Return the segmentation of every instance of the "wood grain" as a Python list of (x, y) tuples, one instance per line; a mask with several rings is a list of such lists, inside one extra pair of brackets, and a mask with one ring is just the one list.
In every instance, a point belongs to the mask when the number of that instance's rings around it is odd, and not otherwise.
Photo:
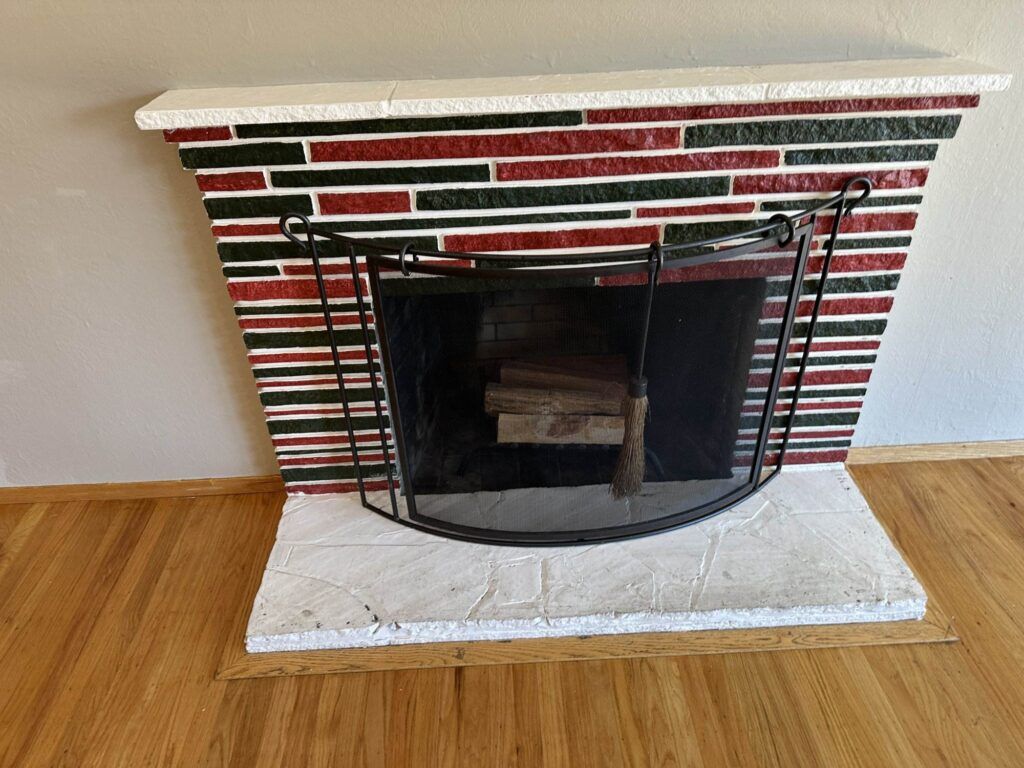
[(891, 463), (898, 462), (955, 460), (959, 459), (1007, 457), (1024, 455), (1024, 440), (1010, 440), (1006, 441), (986, 441), (959, 443), (944, 443), (850, 448), (846, 464), (850, 465)]
[(852, 474), (937, 604), (944, 608), (961, 642), (470, 666), (217, 681), (227, 643), (236, 643), (277, 526), (282, 494), (0, 505), (0, 766), (443, 766), (830, 766), (1019, 766), (1024, 752), (1024, 688), (1018, 682), (1024, 662), (1024, 545), (1024, 458), (855, 466)]
[(619, 415), (622, 409), (622, 399), (590, 392), (553, 389), (538, 389), (490, 383), (485, 387), (484, 406), (485, 412), (490, 415), (497, 415), (502, 413), (525, 414), (590, 414)]
[(251, 476), (114, 483), (0, 487), (0, 504), (102, 500), (141, 499), (268, 493), (284, 490), (283, 480), (279, 474), (260, 476)]
[(497, 443), (620, 445), (624, 435), (624, 418), (620, 416), (574, 415), (542, 415), (503, 413), (497, 419)]

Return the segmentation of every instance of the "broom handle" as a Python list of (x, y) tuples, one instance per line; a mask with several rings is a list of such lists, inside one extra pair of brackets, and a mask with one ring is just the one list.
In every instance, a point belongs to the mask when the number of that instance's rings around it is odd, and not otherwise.
[(654, 242), (651, 246), (651, 254), (649, 258), (649, 278), (645, 311), (642, 326), (642, 330), (634, 372), (629, 383), (629, 396), (636, 398), (646, 397), (647, 382), (644, 372), (647, 345), (655, 288), (659, 274), (664, 262), (661, 242)]

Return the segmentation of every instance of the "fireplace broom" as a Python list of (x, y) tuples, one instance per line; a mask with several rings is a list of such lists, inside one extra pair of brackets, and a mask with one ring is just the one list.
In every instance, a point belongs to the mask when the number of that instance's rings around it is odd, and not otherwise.
[(644, 374), (645, 360), (655, 288), (663, 262), (662, 245), (656, 241), (652, 246), (649, 262), (649, 278), (641, 330), (637, 346), (637, 353), (629, 381), (627, 393), (623, 401), (624, 430), (623, 441), (609, 490), (614, 499), (620, 499), (632, 496), (641, 490), (646, 468), (646, 458), (644, 432), (649, 410), (647, 394), (647, 379)]

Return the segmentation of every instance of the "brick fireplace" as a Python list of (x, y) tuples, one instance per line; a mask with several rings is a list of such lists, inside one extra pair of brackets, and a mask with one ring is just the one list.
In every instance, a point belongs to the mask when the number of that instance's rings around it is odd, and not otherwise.
[[(929, 175), (983, 91), (1005, 87), (1005, 78), (963, 61), (940, 60), (807, 65), (801, 70), (777, 67), (474, 81), (363, 84), (168, 92), (137, 114), (140, 127), (162, 129), (186, 169), (195, 171), (287, 490), (291, 495), (352, 491), (354, 474), (311, 267), (305, 254), (282, 236), (276, 219), (288, 210), (306, 214), (317, 226), (367, 239), (392, 239), (445, 250), (575, 253), (662, 241), (670, 243), (742, 229), (780, 212), (797, 212), (859, 173), (872, 178), (874, 194), (842, 225), (787, 457), (789, 463), (841, 463), (846, 457), (913, 237)], [(351, 274), (345, 263), (328, 264), (327, 282), (349, 381), (358, 394), (352, 410), (358, 440), (382, 460), (369, 397), (370, 370), (359, 340)], [(495, 307), (479, 341), (499, 349), (525, 309)], [(829, 220), (822, 218), (809, 262), (804, 298), (813, 296)], [(811, 302), (800, 304), (790, 355), (803, 352), (799, 331)], [(784, 376), (781, 405), (792, 390), (793, 370)], [(767, 365), (772, 353), (767, 347), (756, 352)]]

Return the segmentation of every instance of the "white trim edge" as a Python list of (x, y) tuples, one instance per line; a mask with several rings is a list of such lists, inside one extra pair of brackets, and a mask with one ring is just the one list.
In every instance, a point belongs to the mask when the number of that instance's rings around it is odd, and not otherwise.
[(980, 93), (1008, 89), (1011, 75), (965, 59), (938, 58), (655, 70), (584, 74), (442, 80), (391, 81), (169, 90), (134, 113), (137, 125), (144, 130), (238, 124), (499, 113), (807, 99)]

